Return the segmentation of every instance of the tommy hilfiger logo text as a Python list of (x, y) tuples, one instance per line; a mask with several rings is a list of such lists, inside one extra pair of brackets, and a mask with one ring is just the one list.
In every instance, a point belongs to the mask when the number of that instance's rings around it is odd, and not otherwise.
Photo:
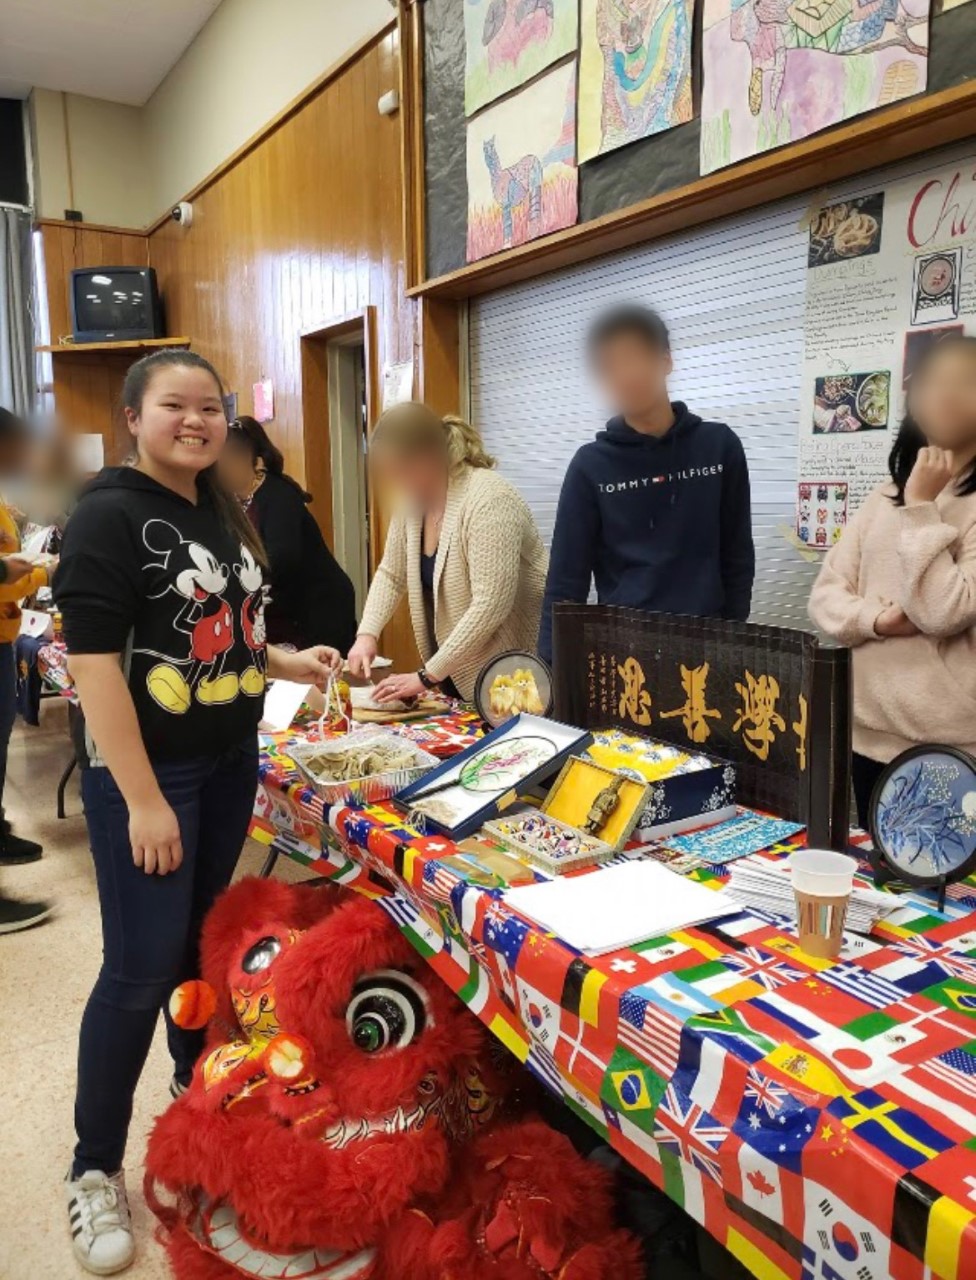
[(643, 488), (668, 481), (687, 480), (708, 476), (720, 475), (723, 471), (723, 464), (719, 463), (711, 466), (690, 468), (661, 474), (653, 476), (647, 476), (614, 483), (598, 483), (599, 492), (609, 494)]

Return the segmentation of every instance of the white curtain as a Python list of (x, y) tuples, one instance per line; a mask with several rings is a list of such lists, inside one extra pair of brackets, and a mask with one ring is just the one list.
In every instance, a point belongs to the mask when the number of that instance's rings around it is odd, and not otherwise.
[(19, 209), (0, 206), (0, 405), (26, 417), (34, 408), (34, 382), (33, 329), (31, 317), (31, 220), (29, 214)]

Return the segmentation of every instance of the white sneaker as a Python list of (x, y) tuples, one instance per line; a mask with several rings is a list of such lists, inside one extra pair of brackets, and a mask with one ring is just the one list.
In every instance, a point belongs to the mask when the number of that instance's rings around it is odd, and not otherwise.
[(73, 1181), (69, 1173), (65, 1180), (66, 1195), (75, 1256), (86, 1270), (100, 1276), (108, 1276), (125, 1269), (133, 1261), (135, 1249), (123, 1172), (110, 1176), (100, 1171), (90, 1171)]

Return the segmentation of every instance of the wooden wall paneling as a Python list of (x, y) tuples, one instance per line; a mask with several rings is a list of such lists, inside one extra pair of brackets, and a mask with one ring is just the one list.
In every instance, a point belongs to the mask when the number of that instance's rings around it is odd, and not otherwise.
[(420, 398), (442, 414), (459, 412), (460, 402), (459, 303), (429, 296), (421, 299), (420, 311), (419, 372), (418, 386)]
[(412, 288), (424, 281), (426, 274), (425, 163), (423, 66), (424, 30), (423, 4), (416, 0), (401, 0), (399, 8), (400, 98), (403, 183), (403, 237), (407, 286)]
[[(129, 451), (129, 438), (120, 412), (119, 399), (125, 372), (140, 353), (121, 350), (117, 353), (51, 355), (55, 410), (63, 426), (70, 431), (102, 433), (107, 463), (120, 462)], [(101, 266), (148, 266), (148, 238), (141, 233), (54, 220), (38, 221), (43, 252), (49, 332), (41, 334), (42, 343), (57, 346), (60, 339), (72, 333), (69, 295), (71, 270)]]

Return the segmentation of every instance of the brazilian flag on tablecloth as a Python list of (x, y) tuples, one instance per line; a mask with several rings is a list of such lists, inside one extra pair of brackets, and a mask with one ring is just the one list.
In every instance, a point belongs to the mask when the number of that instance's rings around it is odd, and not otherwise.
[(623, 1047), (618, 1047), (613, 1054), (603, 1079), (600, 1096), (610, 1124), (615, 1113), (624, 1113), (632, 1123), (646, 1133), (652, 1131), (655, 1112), (667, 1086), (667, 1082), (649, 1066)]
[(972, 1018), (976, 1018), (976, 984), (953, 978), (949, 978), (944, 981), (922, 990), (921, 995), (936, 1003)]

